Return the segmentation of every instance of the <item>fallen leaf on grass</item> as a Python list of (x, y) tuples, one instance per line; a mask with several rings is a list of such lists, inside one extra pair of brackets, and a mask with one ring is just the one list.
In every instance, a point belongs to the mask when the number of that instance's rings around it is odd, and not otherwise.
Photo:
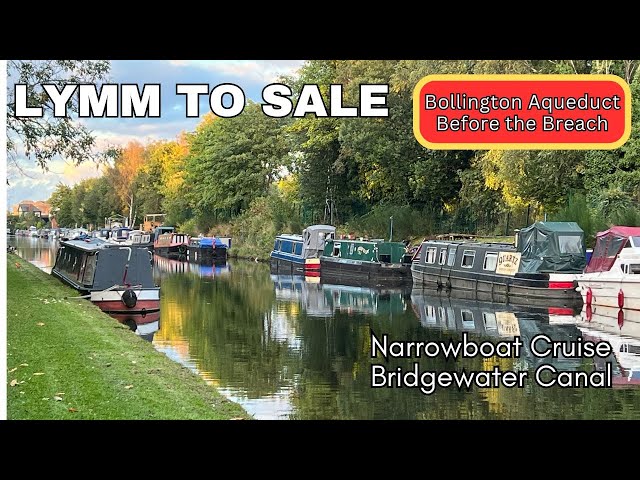
[(134, 360), (133, 359), (131, 363), (133, 364), (137, 364), (138, 363)]
[(11, 373), (12, 373), (16, 371), (17, 369), (17, 367), (16, 367), (12, 369), (8, 372)]
[(61, 396), (65, 395), (65, 393), (63, 392), (59, 392), (61, 393), (57, 393), (54, 395)]
[(49, 400), (49, 397), (43, 397), (42, 400), (45, 401)]
[(17, 379), (13, 379), (10, 383), (10, 386), (13, 387), (17, 386), (18, 384), (18, 383)]
[(77, 412), (78, 410), (72, 407), (73, 408), (69, 408), (68, 411), (71, 412)]
[(42, 372), (36, 372), (32, 374), (34, 375), (32, 376), (40, 376), (45, 374)]
[(63, 399), (63, 398), (59, 396), (55, 396), (53, 397), (55, 401), (62, 401)]
[(128, 385), (123, 388), (128, 389), (134, 388), (133, 387), (133, 385)]
[(35, 324), (38, 326), (43, 326), (46, 324), (42, 322), (39, 322)]
[(25, 367), (29, 366), (30, 365), (26, 363), (23, 363), (18, 366)]
[(244, 420), (244, 418), (240, 417), (235, 417), (233, 418), (229, 419), (231, 420)]

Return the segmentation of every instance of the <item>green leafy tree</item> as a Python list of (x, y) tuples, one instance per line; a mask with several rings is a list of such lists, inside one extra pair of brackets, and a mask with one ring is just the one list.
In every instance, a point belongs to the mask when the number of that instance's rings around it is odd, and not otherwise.
[(242, 114), (233, 118), (216, 118), (204, 124), (195, 135), (191, 144), (191, 150), (186, 165), (186, 181), (189, 186), (188, 197), (201, 228), (206, 231), (217, 221), (231, 218), (246, 209), (253, 199), (266, 194), (271, 184), (289, 162), (288, 150), (282, 129), (282, 121), (264, 115), (259, 104), (249, 103)]
[[(78, 112), (78, 103), (77, 96), (73, 96), (68, 103), (66, 117), (53, 117), (53, 104), (42, 88), (42, 84), (53, 84), (60, 90), (66, 84), (99, 84), (108, 79), (110, 61), (68, 60), (49, 60), (45, 61), (9, 60), (8, 65), (7, 108), (7, 147), (9, 159), (17, 166), (18, 151), (35, 160), (39, 166), (46, 170), (49, 163), (53, 158), (58, 156), (75, 164), (79, 164), (89, 159), (99, 161), (113, 156), (113, 149), (98, 154), (95, 150), (95, 139), (92, 133), (85, 125), (74, 120)], [(14, 84), (27, 84), (27, 107), (42, 107), (44, 115), (40, 118), (21, 118), (16, 116)]]
[(59, 182), (48, 201), (51, 206), (51, 208), (60, 227), (67, 227), (71, 226), (75, 223), (74, 218), (74, 208), (72, 194), (72, 189), (68, 186)]

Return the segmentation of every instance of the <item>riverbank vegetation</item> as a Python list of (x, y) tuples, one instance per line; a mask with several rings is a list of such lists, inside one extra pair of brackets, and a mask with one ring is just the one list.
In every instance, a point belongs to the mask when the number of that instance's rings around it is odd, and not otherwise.
[(197, 375), (155, 350), (151, 343), (144, 340), (85, 300), (65, 299), (77, 296), (76, 292), (17, 256), (9, 253), (7, 264), (7, 361), (8, 372), (7, 413), (9, 419), (244, 419), (250, 416), (238, 405), (226, 399)]
[(596, 231), (614, 223), (640, 226), (640, 118), (634, 115), (631, 138), (619, 149), (603, 151), (438, 151), (425, 149), (414, 139), (412, 125), (412, 90), (419, 78), (429, 74), (476, 74), (499, 73), (522, 74), (617, 74), (631, 84), (633, 111), (640, 111), (639, 60), (492, 61), (307, 61), (296, 76), (281, 80), (298, 92), (303, 84), (318, 83), (326, 97), (330, 83), (344, 84), (344, 105), (354, 104), (361, 83), (388, 83), (389, 118), (270, 118), (262, 113), (260, 105), (250, 102), (242, 115), (227, 119), (205, 116), (194, 132), (180, 133), (175, 140), (142, 144), (133, 142), (124, 147), (117, 158), (105, 168), (103, 176), (68, 187), (60, 184), (49, 202), (56, 208), (59, 225), (100, 224), (113, 213), (124, 213), (137, 225), (146, 213), (167, 213), (167, 222), (187, 232), (233, 236), (236, 255), (267, 257), (276, 232), (300, 232), (303, 225), (334, 222), (340, 231), (388, 238), (392, 216), (394, 240), (420, 238), (438, 233), (458, 232), (492, 236), (513, 234), (513, 230), (542, 219), (577, 221), (586, 232), (589, 245)]

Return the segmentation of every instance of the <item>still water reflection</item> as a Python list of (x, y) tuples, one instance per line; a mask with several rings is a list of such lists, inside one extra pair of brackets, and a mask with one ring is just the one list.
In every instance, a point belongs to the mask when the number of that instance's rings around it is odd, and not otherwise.
[[(202, 266), (156, 257), (154, 275), (162, 288), (161, 301), (162, 322), (153, 342), (157, 349), (195, 371), (230, 398), (242, 404), (255, 418), (330, 419), (401, 419), (640, 418), (640, 318), (629, 312), (620, 318), (617, 311), (574, 312), (561, 310), (541, 312), (510, 309), (506, 306), (428, 296), (419, 291), (351, 287), (325, 284), (303, 277), (271, 275), (267, 265), (244, 261), (230, 262), (222, 266)], [(549, 362), (561, 370), (602, 370), (605, 361), (613, 363), (613, 389), (543, 388), (529, 382), (524, 389), (497, 388), (462, 391), (453, 388), (439, 389), (429, 397), (412, 388), (371, 388), (371, 364), (384, 362), (370, 357), (372, 331), (399, 340), (460, 340), (464, 331), (477, 340), (500, 340), (520, 334), (526, 346), (520, 358), (460, 359), (456, 362), (439, 357), (419, 360), (421, 370), (490, 370), (497, 364), (504, 370), (530, 370)], [(601, 362), (586, 358), (537, 359), (528, 349), (528, 341), (541, 332), (556, 340), (574, 340), (581, 336), (594, 341), (610, 341), (615, 353)], [(389, 360), (390, 366), (409, 366), (412, 361)]]

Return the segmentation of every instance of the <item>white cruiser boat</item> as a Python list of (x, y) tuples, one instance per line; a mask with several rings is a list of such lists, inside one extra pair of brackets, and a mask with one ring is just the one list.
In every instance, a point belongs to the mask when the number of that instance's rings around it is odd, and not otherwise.
[(596, 244), (591, 258), (583, 274), (578, 275), (577, 279), (579, 291), (586, 306), (594, 306), (612, 307), (617, 309), (640, 310), (640, 227), (615, 226), (597, 234)]

